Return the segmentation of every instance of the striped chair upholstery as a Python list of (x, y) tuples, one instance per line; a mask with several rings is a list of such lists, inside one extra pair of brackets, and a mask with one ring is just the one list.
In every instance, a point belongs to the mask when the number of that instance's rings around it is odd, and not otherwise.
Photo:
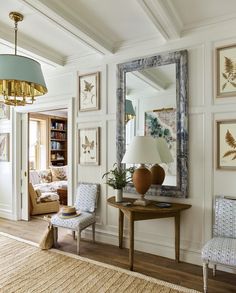
[(97, 204), (98, 197), (100, 190), (100, 185), (91, 183), (80, 183), (78, 187), (77, 192), (75, 204), (76, 210), (80, 211), (81, 214), (77, 217), (67, 219), (63, 219), (57, 214), (51, 218), (51, 222), (54, 232), (54, 246), (57, 247), (57, 239), (58, 227), (64, 228), (72, 230), (75, 238), (75, 233), (77, 233), (77, 253), (79, 254), (81, 231), (88, 227), (88, 226), (92, 225), (93, 241), (95, 241), (95, 226), (96, 220), (95, 215), (95, 211)]
[(216, 269), (216, 265), (219, 264), (234, 267), (236, 267), (236, 199), (221, 196), (217, 196), (215, 202), (215, 223), (213, 227), (213, 238), (206, 243), (202, 250), (203, 270), (204, 288), (204, 292), (207, 292), (208, 264), (213, 263), (213, 275), (215, 276)]

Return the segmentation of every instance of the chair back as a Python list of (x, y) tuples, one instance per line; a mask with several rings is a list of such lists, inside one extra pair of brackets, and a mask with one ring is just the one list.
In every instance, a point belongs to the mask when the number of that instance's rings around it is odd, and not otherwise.
[(75, 204), (76, 209), (81, 211), (93, 213), (93, 211), (94, 213), (97, 206), (97, 202), (100, 191), (100, 184), (90, 183), (80, 183), (77, 189), (77, 192)]
[(217, 196), (215, 202), (215, 223), (213, 227), (213, 232), (214, 236), (226, 237), (231, 238), (236, 238), (236, 197), (235, 199), (222, 196)]

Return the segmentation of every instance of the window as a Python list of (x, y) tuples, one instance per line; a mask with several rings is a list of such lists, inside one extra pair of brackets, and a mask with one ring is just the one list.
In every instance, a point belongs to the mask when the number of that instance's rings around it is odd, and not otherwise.
[(37, 169), (46, 169), (47, 163), (47, 151), (46, 122), (45, 120), (35, 119), (30, 118), (29, 129), (29, 168), (30, 170)]

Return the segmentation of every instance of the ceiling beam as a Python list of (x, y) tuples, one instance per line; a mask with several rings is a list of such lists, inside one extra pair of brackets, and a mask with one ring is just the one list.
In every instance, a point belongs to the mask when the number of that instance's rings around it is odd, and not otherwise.
[(153, 88), (159, 91), (167, 89), (168, 85), (169, 84), (157, 76), (157, 74), (155, 74), (155, 75), (149, 72), (149, 73), (144, 71), (140, 72), (137, 71), (133, 72), (132, 73), (132, 74), (149, 85)]
[(39, 13), (45, 18), (46, 18), (53, 23), (58, 27), (68, 34), (68, 33), (78, 41), (93, 49), (96, 52), (102, 55), (110, 54), (113, 53), (113, 49), (112, 45), (108, 40), (103, 38), (93, 31), (86, 25), (79, 20), (78, 17), (74, 20), (66, 13), (66, 9), (61, 10), (57, 8), (56, 12), (56, 5), (47, 0), (47, 4), (43, 4), (40, 0), (37, 1), (33, 0), (18, 0)]
[(137, 1), (140, 5), (149, 18), (155, 26), (158, 31), (166, 41), (169, 40), (173, 39), (180, 38), (181, 34), (181, 31), (183, 27), (183, 24), (179, 17), (170, 0), (137, 0)]
[[(63, 66), (64, 66), (65, 61), (63, 56), (45, 46), (45, 45), (39, 42), (34, 39), (27, 37), (23, 34), (21, 33), (20, 37), (18, 40), (18, 51), (30, 57), (32, 57), (32, 55), (36, 56), (38, 61), (41, 61), (50, 65), (54, 67)], [(11, 28), (2, 23), (1, 22), (0, 29), (0, 40), (1, 38), (0, 44), (12, 48), (12, 52), (14, 55), (14, 36), (13, 32)]]

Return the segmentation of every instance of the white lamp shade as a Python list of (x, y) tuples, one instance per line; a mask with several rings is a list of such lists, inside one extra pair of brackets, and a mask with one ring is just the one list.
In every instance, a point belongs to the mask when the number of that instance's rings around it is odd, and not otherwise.
[(130, 145), (129, 145), (123, 158), (122, 163), (135, 164), (135, 163), (144, 164), (150, 164), (154, 162), (157, 163), (161, 163), (161, 159), (157, 148), (156, 140), (153, 138), (149, 136), (135, 136), (132, 141)]
[[(173, 158), (170, 151), (167, 143), (165, 139), (161, 137), (160, 137), (156, 139), (156, 145), (162, 162), (165, 163), (169, 163), (173, 162)], [(160, 162), (155, 162), (158, 163)]]
[(42, 73), (41, 66), (38, 62), (32, 59), (20, 55), (0, 54), (0, 88), (2, 91), (3, 85), (3, 80), (8, 80), (25, 81), (34, 84), (34, 96), (44, 95), (47, 91), (47, 90), (44, 78)]

